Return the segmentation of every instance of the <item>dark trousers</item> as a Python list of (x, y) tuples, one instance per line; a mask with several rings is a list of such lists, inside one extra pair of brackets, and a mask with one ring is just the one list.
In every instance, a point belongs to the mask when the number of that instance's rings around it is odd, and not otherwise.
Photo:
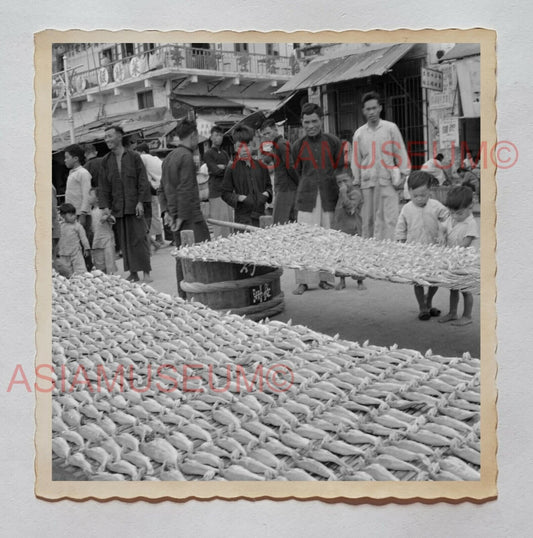
[(125, 215), (115, 220), (119, 231), (125, 272), (136, 272), (140, 271), (147, 272), (151, 272), (150, 255), (150, 250), (146, 222), (144, 218), (138, 218), (134, 215)]
[(274, 202), (273, 217), (273, 224), (285, 224), (289, 222), (296, 222), (296, 213), (294, 207), (296, 195), (296, 191), (277, 191)]
[(151, 226), (152, 214), (152, 207), (151, 202), (144, 202), (143, 204), (145, 223), (146, 221), (147, 230), (149, 231)]
[[(92, 217), (89, 213), (85, 216), (85, 220), (84, 229), (90, 246), (92, 246), (93, 237), (92, 224)], [(93, 266), (91, 257), (90, 252), (86, 252), (84, 258), (88, 273), (92, 270)]]

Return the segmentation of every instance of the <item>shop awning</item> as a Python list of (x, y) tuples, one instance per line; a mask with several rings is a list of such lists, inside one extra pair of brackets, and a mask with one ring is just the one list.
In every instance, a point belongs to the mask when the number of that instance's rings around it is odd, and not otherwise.
[(480, 55), (480, 43), (458, 43), (444, 55), (439, 61), (442, 62), (448, 60), (459, 59), (471, 56)]
[(195, 108), (214, 108), (218, 107), (229, 108), (243, 108), (244, 105), (234, 101), (220, 97), (214, 96), (190, 95), (185, 95), (173, 94), (171, 98)]
[(276, 107), (268, 111), (267, 116), (268, 117), (270, 117), (280, 110), (290, 102), (298, 93), (298, 91), (294, 91), (288, 95), (283, 99), (277, 103)]
[[(104, 124), (101, 122), (93, 122), (98, 125), (91, 124), (79, 127), (75, 131), (75, 144), (83, 144), (103, 142), (105, 134), (105, 126), (113, 124), (120, 125), (124, 130), (126, 135), (130, 135), (141, 131), (145, 137), (160, 137), (168, 135), (172, 130), (176, 128), (178, 122), (175, 120), (166, 120), (157, 122), (146, 120), (127, 120), (123, 121), (115, 121)], [(70, 144), (69, 132), (66, 132), (53, 137), (52, 150), (55, 152), (60, 151)]]
[(286, 93), (301, 89), (349, 80), (382, 75), (404, 56), (415, 44), (395, 44), (390, 46), (340, 57), (317, 60), (313, 61), (278, 90), (274, 93)]
[(265, 114), (261, 111), (256, 111), (238, 121), (225, 132), (225, 135), (231, 136), (236, 127), (244, 125), (249, 127), (255, 131), (255, 130), (259, 129), (266, 118)]
[(261, 110), (262, 111), (270, 111), (275, 109), (281, 100), (277, 98), (271, 99), (249, 98), (243, 98), (241, 99), (229, 99), (236, 103), (245, 108), (255, 111)]

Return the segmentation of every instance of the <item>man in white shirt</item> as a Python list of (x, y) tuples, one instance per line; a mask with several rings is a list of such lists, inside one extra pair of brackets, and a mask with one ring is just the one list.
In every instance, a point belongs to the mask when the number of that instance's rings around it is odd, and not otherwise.
[(436, 155), (436, 157), (432, 158), (427, 161), (422, 165), (421, 170), (425, 171), (431, 174), (438, 182), (439, 186), (443, 186), (447, 180), (447, 179), (442, 162), (443, 162), (444, 158), (443, 154), (440, 153)]
[(368, 122), (355, 131), (353, 139), (354, 148), (351, 165), (355, 184), (361, 187), (364, 201), (362, 209), (362, 235), (367, 238), (386, 239), (393, 240), (396, 224), (399, 214), (399, 193), (410, 170), (410, 162), (401, 133), (395, 124), (379, 118), (382, 110), (379, 93), (369, 92), (363, 96), (363, 114)]
[(150, 236), (154, 236), (156, 240), (150, 237), (152, 246), (157, 250), (165, 245), (163, 237), (163, 226), (157, 192), (160, 185), (162, 173), (162, 161), (156, 156), (150, 154), (148, 143), (142, 143), (136, 146), (136, 151), (139, 153), (145, 167), (148, 179), (150, 183), (151, 191), (151, 195), (152, 215), (150, 227)]

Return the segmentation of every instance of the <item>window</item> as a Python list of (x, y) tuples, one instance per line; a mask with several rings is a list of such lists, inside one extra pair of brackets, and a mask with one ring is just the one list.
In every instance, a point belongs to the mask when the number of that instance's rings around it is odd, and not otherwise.
[(279, 56), (279, 44), (277, 43), (266, 43), (266, 55), (271, 56)]
[(138, 103), (138, 108), (141, 109), (152, 108), (154, 105), (153, 97), (153, 93), (152, 89), (147, 91), (137, 93)]
[(235, 52), (248, 52), (249, 50), (249, 44), (247, 43), (235, 43), (234, 46), (235, 48)]
[(149, 52), (154, 50), (155, 48), (155, 44), (153, 43), (144, 43), (142, 46), (143, 52)]
[(126, 58), (134, 55), (134, 44), (132, 43), (123, 43), (122, 42), (121, 47), (122, 58)]
[(113, 50), (112, 48), (108, 48), (101, 51), (101, 60), (106, 60), (103, 62), (101, 61), (101, 65), (107, 64), (113, 62), (114, 59), (113, 54)]
[(64, 64), (63, 55), (59, 54), (57, 54), (56, 57), (56, 67), (55, 71), (64, 71)]

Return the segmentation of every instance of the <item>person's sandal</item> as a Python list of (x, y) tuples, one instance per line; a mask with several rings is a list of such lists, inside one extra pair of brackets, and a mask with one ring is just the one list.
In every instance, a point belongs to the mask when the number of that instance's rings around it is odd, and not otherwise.
[(432, 317), (436, 317), (440, 316), (441, 312), (439, 309), (435, 308), (431, 308), (429, 311), (430, 316)]
[(425, 321), (430, 320), (431, 316), (430, 312), (426, 311), (424, 312), (420, 312), (417, 319)]
[(319, 288), (320, 288), (324, 290), (329, 290), (334, 289), (334, 286), (331, 284), (325, 281), (320, 281), (319, 286), (318, 284)]
[(298, 295), (302, 295), (306, 291), (308, 290), (308, 286), (305, 284), (300, 284), (294, 291), (293, 289), (293, 294)]

